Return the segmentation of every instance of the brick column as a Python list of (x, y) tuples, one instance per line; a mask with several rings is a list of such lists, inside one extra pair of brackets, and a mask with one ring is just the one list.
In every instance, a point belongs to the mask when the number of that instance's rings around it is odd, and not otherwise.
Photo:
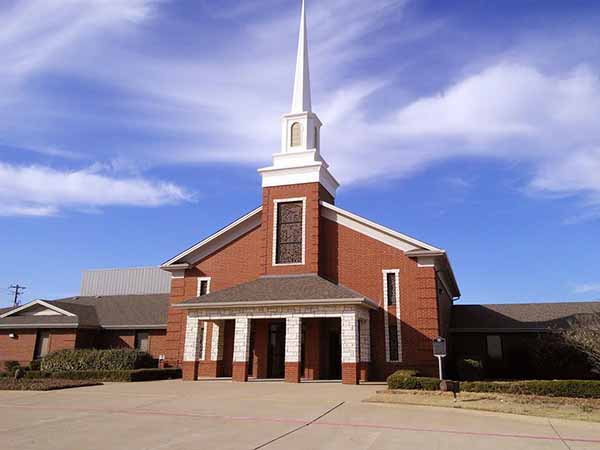
[(285, 361), (285, 381), (289, 383), (300, 383), (300, 372), (301, 342), (301, 319), (298, 317), (286, 317), (286, 324)]
[(198, 376), (199, 361), (202, 350), (203, 339), (203, 335), (199, 320), (196, 318), (188, 316), (186, 324), (185, 341), (184, 347), (183, 378), (186, 381), (190, 381), (197, 380)]
[(343, 313), (341, 320), (341, 333), (342, 355), (342, 383), (355, 385), (359, 383), (359, 372), (358, 368), (359, 364), (358, 356), (359, 352), (358, 321), (356, 316), (356, 312)]
[(248, 379), (248, 365), (250, 336), (250, 319), (246, 318), (236, 318), (235, 321), (234, 346), (233, 353), (232, 376), (232, 380), (238, 382), (246, 382)]

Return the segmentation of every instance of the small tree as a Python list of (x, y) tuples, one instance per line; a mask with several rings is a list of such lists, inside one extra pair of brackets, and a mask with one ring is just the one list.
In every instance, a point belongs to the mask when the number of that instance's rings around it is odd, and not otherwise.
[(585, 355), (590, 366), (590, 370), (596, 377), (600, 377), (600, 312), (590, 316), (583, 316), (572, 320), (568, 329), (562, 333), (562, 337), (567, 345), (575, 349)]

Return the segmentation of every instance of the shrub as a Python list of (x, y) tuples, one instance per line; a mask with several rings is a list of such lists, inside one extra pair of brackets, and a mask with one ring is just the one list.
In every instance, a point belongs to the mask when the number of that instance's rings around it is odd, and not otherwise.
[(41, 370), (41, 359), (38, 359), (31, 361), (29, 365), (28, 370), (32, 370), (37, 371)]
[(425, 390), (432, 391), (439, 390), (440, 386), (440, 380), (436, 378), (405, 376), (404, 371), (398, 371), (388, 377), (387, 381), (389, 390), (390, 389)]
[(478, 381), (461, 383), (461, 390), (471, 392), (481, 392), (500, 393), (522, 395), (532, 395), (556, 397), (595, 398), (600, 398), (600, 381), (592, 380), (536, 380), (532, 381), (496, 382), (484, 382)]
[(13, 376), (15, 372), (19, 367), (20, 369), (20, 365), (18, 361), (9, 360), (4, 362), (4, 367), (6, 372), (11, 376)]
[(87, 380), (111, 382), (127, 382), (150, 381), (173, 379), (177, 379), (182, 377), (181, 369), (175, 368), (167, 369), (146, 369), (128, 370), (106, 371), (91, 370), (85, 371), (73, 371), (51, 372), (30, 371), (26, 373), (25, 377), (29, 379), (51, 378), (54, 379), (80, 380)]
[(419, 372), (415, 369), (400, 369), (402, 370), (398, 370), (392, 375), (399, 377), (403, 377), (407, 378), (412, 377), (417, 377), (419, 376)]
[(469, 381), (480, 380), (483, 378), (483, 366), (481, 361), (472, 359), (460, 359), (457, 364), (457, 372), (459, 380), (465, 380)]
[(120, 371), (154, 367), (155, 363), (151, 355), (147, 353), (128, 349), (113, 349), (107, 350), (82, 349), (78, 350), (61, 350), (52, 353), (44, 357), (41, 363), (41, 370), (47, 372), (64, 372), (93, 370), (98, 371)]

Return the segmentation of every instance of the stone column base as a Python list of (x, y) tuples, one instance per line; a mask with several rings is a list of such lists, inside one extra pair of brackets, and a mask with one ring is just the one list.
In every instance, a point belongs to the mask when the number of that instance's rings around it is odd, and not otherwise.
[(300, 373), (300, 362), (285, 362), (285, 383), (300, 383), (301, 374)]
[(232, 364), (232, 380), (235, 382), (248, 382), (248, 362), (235, 362), (235, 360)]
[(358, 363), (342, 363), (342, 383), (349, 385), (355, 385), (359, 384), (359, 376)]
[(182, 363), (182, 373), (184, 381), (194, 381), (198, 379), (198, 375), (199, 363), (198, 361), (186, 361)]

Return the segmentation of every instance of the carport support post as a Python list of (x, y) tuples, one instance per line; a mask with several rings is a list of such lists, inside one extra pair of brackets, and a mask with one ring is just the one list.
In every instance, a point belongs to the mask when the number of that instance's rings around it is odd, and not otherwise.
[(300, 369), (301, 345), (301, 319), (298, 317), (286, 317), (285, 357), (285, 382), (290, 383), (299, 383), (301, 378)]
[(233, 352), (232, 375), (232, 380), (235, 382), (247, 382), (248, 378), (248, 367), (250, 332), (250, 319), (245, 317), (241, 318), (236, 318), (235, 321), (234, 347)]

